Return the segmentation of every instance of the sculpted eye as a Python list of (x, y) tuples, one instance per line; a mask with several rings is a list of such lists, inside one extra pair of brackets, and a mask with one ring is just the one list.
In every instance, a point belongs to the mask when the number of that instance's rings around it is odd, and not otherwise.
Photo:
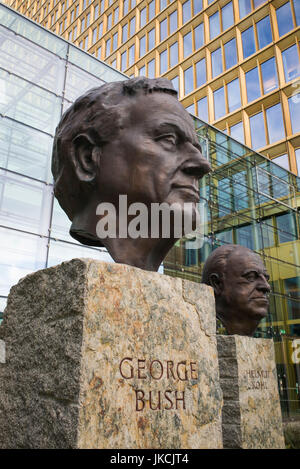
[(254, 272), (250, 272), (250, 273), (246, 275), (246, 279), (251, 282), (251, 281), (255, 281), (257, 278), (258, 277), (256, 273)]
[(158, 137), (158, 140), (169, 143), (173, 145), (176, 145), (177, 141), (176, 135), (172, 134), (165, 134)]

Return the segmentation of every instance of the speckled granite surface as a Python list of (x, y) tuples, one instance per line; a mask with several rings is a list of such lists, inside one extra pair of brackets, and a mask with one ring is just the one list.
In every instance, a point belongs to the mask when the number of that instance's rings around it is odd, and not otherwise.
[(279, 398), (273, 340), (267, 339), (259, 339), (236, 335), (231, 336), (218, 336), (218, 347), (221, 385), (224, 396), (224, 404), (222, 414), (223, 442), (225, 448), (264, 449), (285, 447), (282, 426), (282, 421)]
[(222, 394), (220, 387), (215, 329), (214, 299), (212, 291), (209, 287), (118, 264), (110, 264), (87, 259), (75, 260), (29, 275), (12, 288), (0, 333), (6, 345), (6, 364), (0, 363), (0, 447), (32, 448), (222, 448), (221, 418)]

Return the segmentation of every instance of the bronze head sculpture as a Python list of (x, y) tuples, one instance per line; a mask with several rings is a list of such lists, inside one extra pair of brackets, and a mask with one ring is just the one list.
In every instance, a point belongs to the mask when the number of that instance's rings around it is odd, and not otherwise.
[(259, 255), (247, 248), (239, 245), (225, 245), (218, 248), (212, 252), (205, 263), (202, 278), (202, 282), (213, 287), (216, 301), (216, 314), (230, 335), (234, 334), (252, 336), (260, 321), (266, 316), (268, 311), (270, 286), (268, 282), (269, 276), (263, 263)]
[[(143, 203), (148, 209), (154, 203), (178, 204), (191, 203), (196, 213), (199, 200), (199, 179), (211, 170), (207, 160), (203, 157), (191, 117), (177, 99), (177, 93), (168, 79), (149, 79), (142, 77), (120, 82), (108, 83), (98, 88), (94, 88), (76, 100), (72, 106), (65, 112), (57, 128), (53, 147), (52, 168), (55, 184), (55, 194), (61, 206), (72, 222), (70, 234), (83, 244), (95, 246), (105, 246), (114, 260), (148, 270), (157, 270), (165, 256), (176, 240), (172, 234), (167, 238), (146, 236), (135, 239), (124, 236), (121, 232), (120, 219), (129, 216), (121, 212), (119, 205), (119, 195), (126, 196), (128, 206), (137, 202)], [(112, 204), (116, 211), (116, 236), (102, 238), (98, 236), (97, 225), (104, 213), (99, 214), (98, 204)]]

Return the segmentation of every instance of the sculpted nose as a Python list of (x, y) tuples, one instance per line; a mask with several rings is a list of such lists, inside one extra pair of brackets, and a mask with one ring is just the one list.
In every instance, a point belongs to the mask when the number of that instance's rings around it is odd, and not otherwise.
[(264, 276), (265, 275), (260, 275), (259, 280), (257, 285), (257, 289), (264, 292), (264, 293), (268, 293), (272, 290), (271, 289), (270, 285), (267, 280)]
[(189, 143), (189, 158), (184, 167), (183, 170), (185, 173), (196, 177), (196, 178), (200, 179), (206, 174), (210, 172), (212, 168), (208, 160), (203, 156), (201, 151), (193, 145)]

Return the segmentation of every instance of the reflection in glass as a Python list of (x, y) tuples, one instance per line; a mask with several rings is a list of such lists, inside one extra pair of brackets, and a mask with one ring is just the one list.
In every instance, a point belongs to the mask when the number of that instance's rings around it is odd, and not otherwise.
[(155, 76), (155, 59), (152, 59), (152, 60), (148, 62), (148, 77), (150, 78), (154, 78)]
[(203, 59), (202, 59), (196, 63), (196, 73), (197, 87), (199, 87), (206, 83), (206, 62), (204, 57)]
[(239, 0), (239, 11), (241, 20), (244, 16), (245, 16), (249, 14), (251, 11), (251, 0)]
[(252, 147), (253, 149), (257, 149), (262, 147), (266, 145), (266, 141), (264, 125), (263, 113), (261, 112), (251, 117), (250, 118), (250, 124)]
[(188, 56), (189, 55), (193, 52), (192, 41), (192, 33), (190, 32), (185, 35), (184, 34), (183, 41), (183, 47), (184, 57)]
[(214, 98), (214, 114), (215, 120), (219, 119), (221, 117), (225, 114), (225, 105), (224, 86), (213, 92)]
[(169, 15), (169, 22), (170, 34), (172, 34), (178, 27), (177, 10), (174, 11), (174, 12)]
[(279, 33), (279, 37), (285, 34), (290, 31), (294, 27), (293, 24), (292, 12), (291, 11), (290, 2), (289, 1), (277, 9), (276, 10), (277, 21)]
[(217, 11), (216, 13), (209, 17), (210, 33), (210, 39), (212, 39), (218, 35), (219, 33), (220, 35), (220, 25), (219, 16), (219, 12)]
[(256, 49), (255, 47), (255, 43), (253, 27), (251, 25), (251, 27), (242, 32), (242, 38), (243, 52), (244, 58), (246, 58), (254, 53)]
[(238, 123), (230, 127), (230, 133), (231, 137), (237, 140), (242, 143), (244, 143), (244, 131), (243, 124), (242, 122), (238, 122)]
[(219, 48), (217, 49), (211, 53), (212, 69), (212, 76), (213, 78), (217, 76), (223, 72), (222, 57), (222, 55), (221, 48)]
[(250, 249), (255, 249), (254, 242), (254, 237), (252, 231), (253, 231), (252, 226), (253, 225), (244, 225), (244, 226), (237, 228), (236, 229), (236, 234), (237, 244), (244, 246)]
[(275, 58), (273, 56), (272, 58), (262, 63), (261, 66), (262, 77), (263, 87), (264, 93), (267, 93), (277, 88), (278, 87), (277, 74)]
[(186, 2), (182, 4), (182, 8), (183, 24), (187, 22), (191, 17), (191, 2), (192, 1), (188, 0)]
[(283, 243), (293, 241), (298, 238), (297, 237), (296, 233), (296, 228), (294, 214), (292, 213), (287, 213), (283, 215), (276, 216), (276, 223), (278, 231), (278, 237), (279, 243)]
[(208, 121), (208, 107), (207, 98), (206, 96), (201, 99), (197, 101), (198, 111), (198, 116), (206, 122)]
[(160, 53), (160, 73), (161, 75), (166, 72), (168, 68), (167, 57), (167, 50), (164, 50), (164, 51)]
[(195, 50), (197, 50), (200, 48), (204, 45), (204, 25), (205, 24), (201, 23), (199, 25), (194, 28), (194, 34), (195, 46)]
[(297, 95), (292, 96), (288, 99), (290, 115), (292, 127), (292, 132), (295, 133), (300, 132), (300, 121), (299, 117), (300, 113), (300, 93), (296, 94)]
[(282, 113), (281, 104), (279, 103), (271, 107), (266, 110), (266, 115), (268, 130), (269, 139), (269, 143), (273, 143), (284, 138), (285, 136), (284, 126)]
[(279, 165), (285, 169), (290, 170), (290, 168), (288, 156), (289, 155), (285, 154), (278, 157), (272, 159), (273, 162)]
[(233, 7), (232, 2), (228, 2), (221, 10), (222, 14), (222, 23), (223, 31), (232, 26), (234, 22)]
[(170, 67), (171, 67), (175, 66), (178, 62), (178, 42), (176, 42), (170, 46)]
[(233, 39), (226, 43), (225, 43), (224, 47), (225, 57), (225, 63), (226, 69), (228, 69), (237, 64), (237, 55), (236, 38), (233, 38)]
[(239, 82), (239, 78), (238, 78), (227, 84), (228, 103), (229, 111), (230, 113), (241, 106), (240, 87)]
[(193, 80), (193, 67), (190, 67), (184, 71), (184, 83), (185, 95), (186, 95), (193, 91), (194, 87)]
[(160, 41), (163, 41), (167, 36), (167, 18), (166, 18), (160, 22)]
[(80, 69), (74, 65), (69, 64), (67, 70), (66, 82), (65, 87), (65, 98), (71, 101), (73, 101), (78, 97), (88, 90), (92, 88), (97, 86), (101, 86), (104, 82), (98, 78), (91, 75), (83, 70)]
[(255, 68), (249, 71), (245, 74), (246, 80), (247, 98), (248, 102), (250, 102), (256, 99), (261, 96), (259, 80), (258, 68), (256, 66)]
[(284, 68), (285, 78), (286, 82), (287, 82), (299, 76), (300, 74), (300, 64), (298, 50), (296, 43), (294, 45), (283, 51), (282, 54)]
[(269, 16), (266, 16), (266, 17), (256, 23), (256, 24), (258, 39), (259, 49), (263, 48), (267, 45), (272, 42), (272, 34), (271, 29), (270, 20)]
[(297, 164), (298, 176), (300, 176), (300, 148), (299, 148), (295, 150), (296, 162)]

